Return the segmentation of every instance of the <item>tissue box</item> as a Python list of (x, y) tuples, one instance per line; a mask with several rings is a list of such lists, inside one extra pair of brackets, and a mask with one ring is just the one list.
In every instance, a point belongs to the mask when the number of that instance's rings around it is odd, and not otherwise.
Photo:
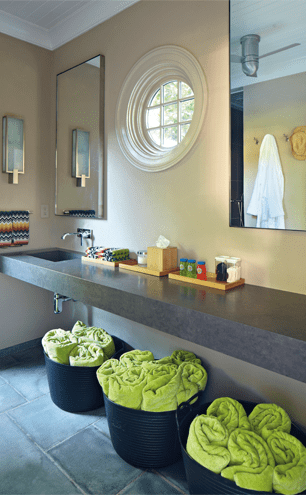
[(152, 270), (159, 271), (163, 271), (175, 268), (177, 268), (177, 247), (158, 248), (160, 247), (147, 247), (147, 268)]

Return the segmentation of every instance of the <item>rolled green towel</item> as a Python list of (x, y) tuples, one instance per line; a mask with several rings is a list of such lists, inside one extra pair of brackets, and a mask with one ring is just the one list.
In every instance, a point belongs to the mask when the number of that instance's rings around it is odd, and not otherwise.
[(117, 374), (123, 374), (127, 369), (122, 365), (118, 359), (111, 358), (107, 360), (98, 368), (97, 373), (97, 378), (107, 398), (109, 394), (109, 380), (110, 376)]
[(275, 461), (270, 449), (264, 439), (256, 433), (251, 431), (238, 428), (230, 434), (228, 442), (228, 449), (230, 453), (230, 465), (221, 471), (222, 476), (236, 483), (236, 485), (242, 488), (259, 491), (272, 492), (273, 470), (275, 465)]
[(135, 350), (129, 351), (121, 355), (120, 360), (120, 361), (124, 366), (129, 367), (136, 365), (140, 365), (143, 362), (149, 362), (154, 360), (154, 357), (152, 352), (147, 350), (144, 351), (136, 349)]
[(108, 395), (109, 399), (116, 403), (126, 407), (138, 410), (141, 409), (142, 401), (142, 394), (147, 378), (145, 370), (140, 366), (133, 366), (125, 369), (122, 374), (116, 373), (109, 375), (109, 393)]
[(256, 405), (248, 417), (251, 424), (253, 430), (260, 435), (266, 440), (272, 432), (276, 431), (283, 431), (290, 434), (291, 426), (291, 421), (289, 416), (284, 409), (279, 406), (275, 404), (269, 404), (263, 403)]
[[(177, 409), (177, 395), (181, 382), (181, 371), (171, 364), (169, 365), (161, 365), (153, 366), (152, 369), (146, 371), (147, 382), (143, 390), (143, 395), (142, 410), (160, 412), (173, 410)], [(143, 369), (145, 368), (141, 367), (139, 368)]]
[[(155, 361), (158, 364), (174, 364), (172, 359), (171, 356), (167, 356), (165, 357)], [(177, 364), (176, 366), (178, 366)]]
[(86, 331), (87, 327), (88, 326), (81, 321), (79, 319), (74, 325), (71, 331), (72, 331), (72, 333), (78, 337), (83, 335), (83, 332)]
[(273, 488), (276, 493), (280, 493), (286, 495), (294, 495), (306, 490), (306, 450), (304, 445), (295, 437), (285, 432), (279, 431), (275, 431), (270, 434), (267, 439), (267, 443), (275, 459), (276, 464), (273, 475)]
[(53, 360), (61, 364), (69, 365), (69, 355), (73, 348), (77, 346), (78, 340), (70, 331), (66, 331), (62, 329), (53, 329), (46, 333), (42, 340), (42, 344), (45, 351), (48, 357)]
[(111, 335), (110, 335), (104, 330), (100, 328), (94, 327), (88, 327), (88, 338), (98, 343), (102, 346), (107, 359), (111, 358), (114, 355), (116, 350), (114, 341)]
[(203, 366), (195, 362), (191, 362), (185, 361), (178, 367), (181, 371), (181, 382), (179, 390), (177, 393), (177, 399), (178, 405), (192, 397), (196, 393), (205, 389), (207, 381), (207, 373)]
[(76, 347), (70, 352), (69, 357), (69, 363), (71, 366), (84, 367), (92, 367), (101, 366), (105, 359), (105, 355), (102, 346), (97, 343), (88, 341), (86, 342), (78, 343)]
[(195, 417), (193, 421), (191, 422), (186, 446), (186, 450), (193, 459), (206, 468), (218, 474), (230, 463), (230, 454), (227, 447), (229, 436), (227, 428), (223, 426), (221, 422), (215, 417), (203, 414)]
[(243, 407), (239, 402), (234, 399), (227, 397), (223, 397), (214, 400), (207, 409), (207, 414), (213, 416), (217, 417), (222, 424), (228, 429), (230, 434), (234, 429), (239, 428), (250, 430), (252, 429), (246, 413)]
[(199, 364), (201, 364), (201, 360), (195, 356), (195, 354), (191, 352), (182, 350), (175, 350), (171, 355), (172, 362), (178, 365), (182, 364), (181, 363), (186, 361), (191, 362), (189, 361), (195, 362)]

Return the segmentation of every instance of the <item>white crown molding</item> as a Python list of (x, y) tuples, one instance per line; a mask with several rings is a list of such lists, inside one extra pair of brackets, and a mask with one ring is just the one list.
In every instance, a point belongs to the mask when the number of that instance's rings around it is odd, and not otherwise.
[(49, 30), (43, 29), (36, 25), (4, 12), (0, 11), (0, 32), (16, 38), (53, 51), (57, 48), (88, 31), (141, 0), (117, 0), (109, 1), (91, 2), (81, 10), (65, 19)]

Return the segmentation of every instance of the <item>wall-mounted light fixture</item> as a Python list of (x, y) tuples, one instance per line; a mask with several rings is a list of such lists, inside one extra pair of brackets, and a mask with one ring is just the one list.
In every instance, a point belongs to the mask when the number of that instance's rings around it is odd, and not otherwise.
[(76, 182), (77, 187), (85, 187), (85, 179), (90, 178), (90, 152), (89, 139), (90, 133), (79, 129), (74, 129), (72, 132), (72, 177), (76, 177), (77, 181)]
[(3, 172), (8, 174), (8, 182), (14, 184), (18, 184), (18, 174), (24, 174), (24, 120), (8, 115), (3, 117)]

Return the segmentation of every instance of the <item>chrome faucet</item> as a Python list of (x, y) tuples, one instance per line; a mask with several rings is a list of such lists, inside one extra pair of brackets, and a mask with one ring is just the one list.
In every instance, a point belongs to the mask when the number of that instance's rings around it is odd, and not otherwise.
[(65, 239), (67, 236), (74, 235), (81, 238), (81, 246), (83, 245), (82, 243), (84, 238), (90, 238), (91, 236), (91, 230), (89, 229), (84, 229), (78, 228), (76, 233), (66, 233), (61, 236), (61, 239)]

